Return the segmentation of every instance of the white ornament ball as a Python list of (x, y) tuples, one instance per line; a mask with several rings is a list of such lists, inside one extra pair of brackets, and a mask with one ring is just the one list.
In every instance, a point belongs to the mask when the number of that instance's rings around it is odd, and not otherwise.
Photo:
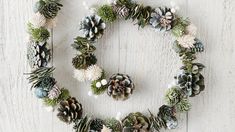
[(94, 81), (100, 78), (102, 75), (103, 70), (98, 66), (96, 65), (92, 65), (88, 67), (86, 71), (86, 75), (88, 80), (93, 81)]
[(75, 78), (79, 81), (84, 82), (86, 79), (86, 71), (83, 69), (79, 70), (75, 69), (74, 72), (74, 78)]
[(99, 82), (97, 82), (96, 85), (97, 88), (100, 88), (101, 87), (101, 83)]
[(102, 79), (101, 82), (102, 85), (107, 85), (107, 80), (106, 79)]
[(38, 12), (35, 14), (34, 15), (30, 21), (33, 25), (35, 27), (39, 28), (40, 27), (44, 27), (46, 24), (46, 18), (44, 17), (45, 16)]

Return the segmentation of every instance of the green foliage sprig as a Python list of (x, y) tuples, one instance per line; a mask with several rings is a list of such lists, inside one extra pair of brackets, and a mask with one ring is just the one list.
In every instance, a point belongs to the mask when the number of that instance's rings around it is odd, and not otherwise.
[(98, 12), (97, 12), (100, 17), (106, 22), (112, 22), (116, 20), (116, 15), (112, 8), (112, 6), (108, 5), (104, 5), (98, 8)]
[(48, 97), (43, 99), (44, 101), (44, 103), (45, 105), (54, 107), (55, 106), (61, 101), (68, 99), (70, 96), (70, 94), (68, 90), (64, 88), (62, 88), (61, 91), (61, 93), (58, 98), (52, 99), (48, 98)]
[(42, 42), (48, 40), (50, 36), (50, 33), (46, 28), (42, 27), (38, 28), (34, 28), (32, 24), (30, 23), (28, 23), (28, 31), (34, 41)]
[(82, 53), (83, 54), (88, 54), (94, 52), (96, 49), (94, 45), (92, 45), (92, 41), (90, 41), (85, 38), (78, 36), (77, 39), (76, 37), (74, 42), (71, 46), (75, 49)]

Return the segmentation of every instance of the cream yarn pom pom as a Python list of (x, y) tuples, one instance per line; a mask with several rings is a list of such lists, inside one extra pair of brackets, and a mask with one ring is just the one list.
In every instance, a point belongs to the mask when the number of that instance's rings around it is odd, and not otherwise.
[(96, 65), (92, 65), (88, 67), (86, 71), (86, 75), (88, 80), (93, 81), (94, 81), (100, 78), (102, 75), (103, 70), (98, 66)]
[(180, 45), (185, 48), (190, 48), (194, 47), (194, 45), (196, 41), (195, 42), (195, 37), (191, 35), (183, 35), (183, 36), (178, 38), (177, 40), (179, 44)]
[(83, 69), (79, 70), (75, 69), (74, 72), (74, 78), (78, 79), (77, 80), (82, 82), (86, 80), (86, 70)]
[(40, 27), (44, 27), (46, 25), (46, 21), (47, 21), (45, 17), (43, 17), (45, 16), (40, 13), (38, 12), (35, 14), (34, 15), (30, 21), (35, 27), (39, 28)]

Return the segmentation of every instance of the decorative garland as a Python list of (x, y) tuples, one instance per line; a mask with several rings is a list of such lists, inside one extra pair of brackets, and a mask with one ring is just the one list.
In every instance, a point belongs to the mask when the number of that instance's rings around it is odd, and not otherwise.
[(178, 53), (183, 65), (179, 74), (175, 76), (175, 84), (170, 87), (165, 96), (166, 105), (162, 105), (156, 115), (149, 111), (150, 117), (138, 112), (131, 113), (121, 120), (113, 118), (104, 120), (97, 118), (93, 118), (87, 115), (84, 116), (82, 106), (75, 97), (72, 97), (67, 89), (58, 87), (55, 78), (51, 75), (55, 69), (54, 67), (47, 67), (51, 58), (51, 50), (48, 45), (48, 40), (50, 36), (49, 29), (55, 27), (56, 17), (62, 6), (58, 0), (39, 0), (35, 5), (34, 11), (35, 15), (28, 24), (28, 31), (30, 35), (28, 45), (28, 50), (27, 57), (32, 70), (28, 78), (31, 84), (35, 94), (38, 98), (42, 99), (46, 106), (53, 109), (58, 106), (58, 116), (60, 120), (69, 124), (74, 123), (75, 132), (138, 132), (159, 131), (163, 128), (168, 129), (172, 129), (176, 128), (178, 124), (176, 116), (176, 112), (186, 112), (190, 110), (191, 106), (187, 97), (193, 97), (199, 94), (205, 88), (204, 79), (201, 73), (205, 65), (199, 63), (195, 63), (197, 53), (205, 51), (202, 43), (195, 37), (196, 33), (196, 27), (186, 19), (175, 14), (177, 8), (169, 8), (165, 7), (153, 8), (149, 6), (144, 6), (130, 0), (118, 0), (110, 5), (103, 5), (98, 8), (95, 13), (89, 16), (85, 17), (81, 23), (81, 30), (83, 35), (76, 38), (72, 47), (79, 51), (78, 55), (74, 57), (72, 63), (76, 69), (74, 75), (80, 81), (90, 80), (93, 94), (99, 95), (107, 90), (108, 95), (116, 99), (126, 100), (131, 95), (134, 89), (134, 84), (128, 75), (118, 73), (111, 76), (108, 82), (105, 78), (105, 71), (96, 64), (97, 60), (93, 53), (96, 49), (94, 45), (97, 39), (101, 38), (105, 30), (105, 23), (111, 23), (118, 19), (131, 19), (142, 28), (149, 25), (158, 31), (171, 32), (176, 39), (173, 45), (174, 50)]

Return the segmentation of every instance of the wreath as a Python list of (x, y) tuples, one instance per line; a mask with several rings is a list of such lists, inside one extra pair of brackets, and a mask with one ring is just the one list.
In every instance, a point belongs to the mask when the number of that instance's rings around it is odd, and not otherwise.
[(58, 111), (57, 115), (60, 120), (69, 124), (73, 123), (75, 132), (138, 132), (159, 131), (163, 128), (168, 129), (175, 129), (178, 124), (176, 114), (180, 112), (185, 112), (189, 111), (191, 107), (188, 98), (196, 96), (205, 88), (203, 75), (201, 73), (204, 67), (203, 64), (195, 62), (196, 58), (196, 54), (204, 51), (204, 47), (201, 41), (195, 37), (197, 28), (186, 18), (176, 15), (176, 7), (169, 8), (163, 7), (154, 8), (137, 3), (130, 0), (118, 0), (110, 4), (106, 4), (98, 7), (91, 15), (85, 17), (82, 21), (80, 27), (81, 35), (76, 38), (72, 47), (78, 51), (78, 54), (72, 59), (72, 63), (75, 68), (74, 77), (81, 81), (91, 81), (91, 87), (93, 94), (98, 95), (106, 91), (108, 95), (118, 100), (123, 100), (128, 99), (133, 92), (135, 86), (129, 75), (118, 73), (114, 74), (106, 81), (105, 71), (96, 64), (97, 60), (93, 52), (96, 50), (94, 43), (105, 33), (106, 25), (111, 23), (118, 19), (131, 19), (141, 28), (148, 26), (153, 27), (156, 31), (169, 32), (176, 39), (173, 44), (173, 48), (179, 56), (183, 65), (180, 69), (181, 72), (174, 77), (175, 83), (167, 91), (165, 95), (166, 104), (162, 105), (156, 115), (149, 111), (149, 116), (138, 112), (131, 113), (121, 120), (113, 118), (105, 119), (101, 119), (85, 115), (81, 104), (76, 98), (71, 96), (68, 89), (59, 87), (53, 75), (54, 67), (49, 66), (52, 54), (48, 42), (50, 35), (50, 29), (54, 28), (56, 23), (58, 13), (62, 6), (59, 0), (40, 0), (35, 3), (34, 10), (35, 14), (28, 24), (29, 42), (28, 40), (27, 57), (32, 70), (28, 75), (28, 79), (31, 84), (31, 88), (39, 99), (43, 100), (44, 104), (53, 110), (57, 107)]

